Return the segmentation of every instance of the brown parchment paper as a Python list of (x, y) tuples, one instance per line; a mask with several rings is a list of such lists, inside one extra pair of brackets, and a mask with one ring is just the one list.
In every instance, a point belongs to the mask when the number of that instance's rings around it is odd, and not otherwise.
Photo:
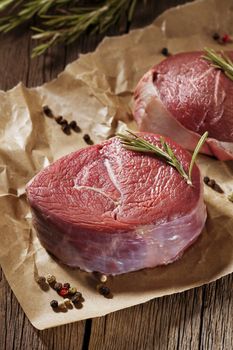
[[(37, 88), (29, 89), (20, 84), (10, 91), (0, 93), (0, 208), (1, 212), (0, 247), (0, 262), (9, 283), (31, 323), (38, 329), (42, 329), (97, 316), (101, 316), (114, 311), (147, 301), (153, 298), (186, 290), (217, 279), (233, 271), (233, 204), (227, 200), (227, 196), (233, 189), (233, 164), (221, 162), (202, 156), (198, 159), (202, 173), (216, 179), (226, 191), (225, 195), (218, 194), (205, 186), (205, 199), (208, 209), (208, 218), (204, 232), (194, 246), (189, 249), (180, 260), (168, 266), (145, 270), (116, 277), (110, 279), (109, 283), (115, 297), (109, 301), (95, 292), (95, 283), (91, 275), (76, 269), (71, 269), (59, 264), (42, 248), (31, 225), (31, 216), (25, 194), (25, 184), (41, 169), (56, 159), (85, 145), (80, 134), (64, 135), (57, 124), (52, 120), (41, 115), (42, 105), (48, 104), (57, 115), (62, 115), (69, 120), (76, 119), (84, 133), (88, 132), (95, 142), (99, 142), (115, 131), (118, 119), (118, 128), (135, 127), (130, 117), (132, 93), (139, 78), (154, 64), (163, 59), (160, 53), (162, 47), (167, 47), (173, 53), (189, 50), (201, 49), (205, 46), (219, 48), (211, 37), (214, 31), (232, 34), (233, 12), (233, 0), (202, 0), (169, 10), (155, 20), (153, 24), (120, 37), (106, 38), (93, 53), (84, 55), (70, 65), (53, 81)], [(36, 274), (44, 275), (52, 272), (60, 282), (68, 281), (82, 292), (85, 299), (84, 307), (80, 310), (74, 309), (64, 313), (53, 313), (48, 302), (56, 296), (55, 291), (42, 292), (34, 279)], [(233, 49), (233, 45), (229, 44), (226, 48)]]

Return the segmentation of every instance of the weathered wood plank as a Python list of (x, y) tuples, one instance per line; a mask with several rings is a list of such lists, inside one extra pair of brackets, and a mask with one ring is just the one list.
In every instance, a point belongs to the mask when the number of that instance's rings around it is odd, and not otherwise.
[(169, 350), (194, 350), (201, 349), (228, 350), (233, 348), (233, 342), (232, 338), (233, 334), (232, 322), (233, 306), (232, 292), (233, 282), (232, 275), (231, 275), (207, 286), (202, 287), (182, 293), (153, 300), (150, 302), (127, 309), (108, 315), (103, 318), (93, 319), (92, 324), (89, 350), (100, 349), (104, 350), (107, 349), (115, 350), (119, 349), (150, 350), (150, 349)]
[(83, 341), (83, 337), (85, 326), (85, 321), (43, 331), (38, 331), (31, 325), (12, 292), (1, 271), (0, 274), (0, 349), (5, 350), (14, 350), (31, 349), (35, 350), (56, 349), (62, 349), (77, 350), (82, 349)]
[(203, 299), (201, 316), (200, 341), (200, 349), (204, 349), (227, 350), (233, 349), (233, 279), (233, 274), (221, 279), (215, 283), (210, 284), (203, 287)]

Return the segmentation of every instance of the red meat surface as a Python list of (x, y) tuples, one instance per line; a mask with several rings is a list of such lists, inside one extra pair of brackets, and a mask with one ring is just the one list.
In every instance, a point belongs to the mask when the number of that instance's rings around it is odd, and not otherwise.
[[(193, 186), (188, 185), (182, 176), (170, 165), (154, 156), (131, 151), (125, 150), (117, 138), (113, 138), (102, 143), (77, 151), (58, 160), (43, 170), (31, 180), (27, 187), (27, 194), (33, 215), (33, 222), (42, 245), (62, 262), (71, 266), (77, 266), (86, 271), (97, 271), (108, 274), (117, 274), (170, 263), (180, 257), (186, 248), (194, 242), (202, 231), (206, 218), (206, 211), (203, 199), (203, 188), (198, 167), (194, 166), (192, 178)], [(184, 168), (188, 169), (191, 158), (190, 154), (170, 139), (165, 138)], [(140, 134), (147, 140), (156, 145), (160, 145), (160, 136), (153, 134)]]
[[(141, 131), (149, 131), (166, 135), (171, 137), (176, 141), (189, 150), (193, 150), (200, 136), (207, 130), (209, 135), (206, 145), (202, 150), (205, 154), (213, 155), (222, 160), (233, 159), (233, 81), (228, 78), (221, 70), (212, 67), (210, 63), (203, 59), (203, 52), (189, 52), (187, 53), (182, 53), (171, 56), (155, 66), (148, 72), (143, 77), (136, 88), (135, 93), (135, 104), (134, 115)], [(232, 60), (233, 58), (233, 52), (225, 52)]]

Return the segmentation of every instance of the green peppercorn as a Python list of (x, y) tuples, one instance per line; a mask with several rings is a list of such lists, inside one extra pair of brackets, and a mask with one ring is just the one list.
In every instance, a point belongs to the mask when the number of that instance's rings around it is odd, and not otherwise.
[(54, 275), (48, 274), (47, 277), (47, 282), (50, 284), (52, 284), (56, 282), (56, 277)]
[(58, 306), (58, 301), (57, 300), (53, 300), (50, 302), (50, 306), (53, 308), (57, 308)]
[(56, 282), (53, 287), (58, 293), (60, 291), (62, 287), (62, 283)]
[(73, 295), (74, 294), (78, 291), (77, 290), (75, 287), (70, 287), (69, 290), (69, 294)]
[(36, 278), (36, 282), (40, 285), (47, 283), (46, 282), (46, 278), (43, 276), (39, 276)]

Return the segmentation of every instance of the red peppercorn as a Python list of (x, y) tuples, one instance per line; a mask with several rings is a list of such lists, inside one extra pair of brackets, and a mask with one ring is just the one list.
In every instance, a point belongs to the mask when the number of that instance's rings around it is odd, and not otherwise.
[(62, 287), (64, 288), (60, 288), (62, 289), (58, 292), (59, 295), (63, 297), (67, 296), (69, 292), (68, 288)]
[(223, 43), (227, 43), (231, 42), (231, 39), (229, 35), (228, 34), (224, 34), (222, 37), (222, 39)]

